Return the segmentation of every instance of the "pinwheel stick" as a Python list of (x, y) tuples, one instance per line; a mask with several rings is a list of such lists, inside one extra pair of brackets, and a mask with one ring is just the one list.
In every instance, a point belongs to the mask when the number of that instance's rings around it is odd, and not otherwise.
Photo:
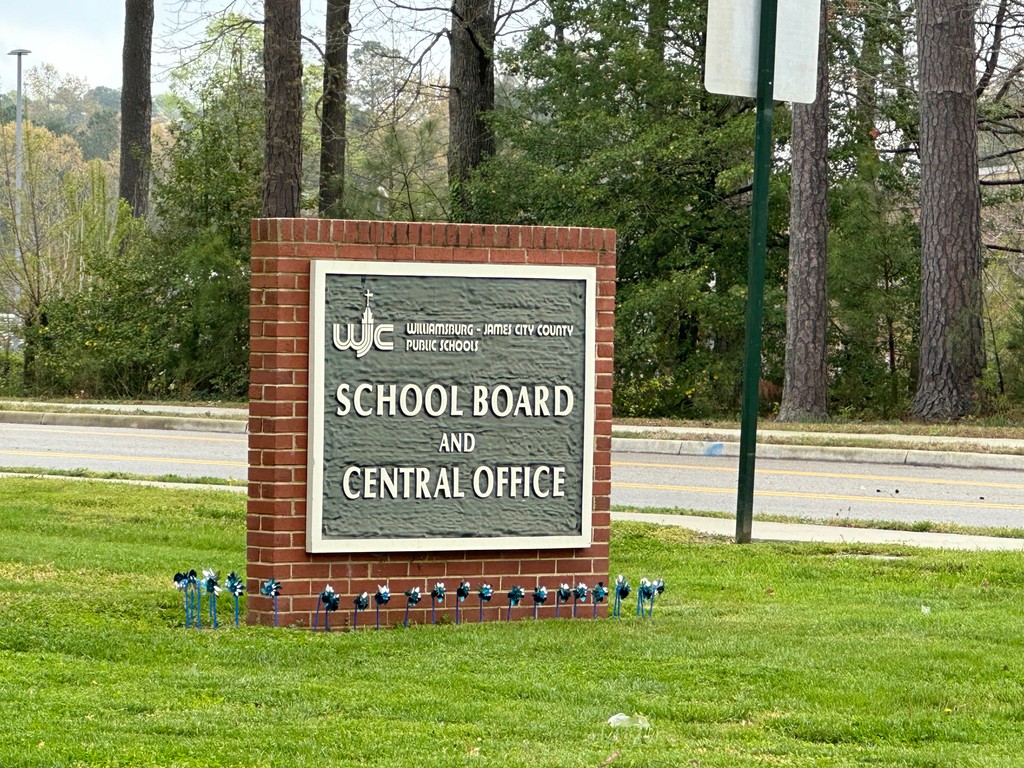
[(239, 625), (239, 598), (238, 594), (234, 594), (234, 624), (237, 629)]
[(279, 626), (278, 605), (278, 597), (275, 593), (272, 598), (273, 603), (274, 617), (274, 626), (277, 627)]
[(407, 603), (404, 621), (403, 626), (407, 628), (409, 623), (410, 603)]

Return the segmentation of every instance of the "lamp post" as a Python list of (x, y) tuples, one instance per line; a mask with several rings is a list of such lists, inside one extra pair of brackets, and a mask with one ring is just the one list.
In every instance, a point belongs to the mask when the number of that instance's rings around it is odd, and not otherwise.
[[(15, 209), (16, 243), (20, 235), (20, 217), (23, 163), (23, 134), (22, 130), (23, 118), (22, 73), (22, 58), (32, 51), (25, 49), (13, 49), (8, 55), (17, 56), (17, 84), (16, 107), (16, 137), (15, 160)], [(20, 248), (16, 248), (18, 255), (20, 255)]]

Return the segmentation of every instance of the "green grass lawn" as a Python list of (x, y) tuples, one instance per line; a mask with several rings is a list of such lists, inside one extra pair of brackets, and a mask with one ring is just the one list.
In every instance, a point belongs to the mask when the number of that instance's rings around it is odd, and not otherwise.
[[(529, 607), (518, 608), (521, 622), (327, 634), (265, 628), (185, 631), (181, 599), (170, 583), (174, 572), (188, 567), (244, 570), (244, 499), (228, 492), (167, 490), (95, 482), (0, 478), (0, 767), (25, 766), (464, 766), (1019, 766), (1024, 752), (1024, 578), (1020, 554), (943, 552), (811, 545), (746, 545), (701, 540), (681, 531), (622, 524), (613, 528), (612, 567), (636, 584), (641, 576), (666, 578), (668, 588), (650, 620), (531, 621)], [(650, 731), (612, 730), (605, 721), (619, 711), (645, 715)], [(230, 624), (230, 597), (221, 597), (222, 624)]]

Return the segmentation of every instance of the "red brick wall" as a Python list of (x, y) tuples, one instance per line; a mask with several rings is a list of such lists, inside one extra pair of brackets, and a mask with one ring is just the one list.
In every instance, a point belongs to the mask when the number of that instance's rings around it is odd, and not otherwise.
[[(615, 231), (599, 229), (305, 219), (265, 219), (252, 222), (250, 321), (251, 357), (247, 530), (248, 622), (267, 625), (273, 621), (272, 601), (259, 595), (259, 588), (270, 576), (283, 583), (279, 606), (281, 626), (311, 623), (320, 591), (329, 583), (341, 597), (341, 607), (332, 617), (332, 627), (351, 625), (354, 597), (365, 590), (372, 596), (379, 585), (389, 582), (393, 597), (387, 610), (381, 612), (381, 625), (402, 622), (407, 604), (403, 592), (418, 585), (425, 597), (410, 615), (410, 622), (430, 621), (430, 591), (436, 581), (444, 581), (449, 594), (437, 616), (454, 616), (455, 587), (465, 578), (474, 590), (463, 606), (467, 622), (479, 619), (476, 589), (487, 581), (496, 594), (484, 614), (485, 620), (505, 619), (508, 603), (506, 592), (514, 585), (522, 586), (527, 596), (512, 618), (533, 616), (531, 593), (539, 583), (549, 588), (548, 603), (538, 615), (554, 617), (554, 591), (560, 583), (609, 583), (608, 564), (615, 244)], [(592, 546), (582, 549), (416, 554), (309, 554), (305, 552), (310, 261), (319, 259), (592, 266), (597, 268), (597, 332)], [(373, 601), (359, 625), (373, 623)], [(594, 616), (589, 600), (577, 615)], [(564, 606), (559, 615), (571, 616), (571, 606)]]

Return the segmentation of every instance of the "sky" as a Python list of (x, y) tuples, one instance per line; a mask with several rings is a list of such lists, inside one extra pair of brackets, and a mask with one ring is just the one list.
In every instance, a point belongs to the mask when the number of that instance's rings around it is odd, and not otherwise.
[[(62, 75), (72, 75), (85, 79), (90, 87), (103, 86), (120, 89), (125, 0), (3, 0), (0, 12), (0, 92), (14, 91), (17, 83), (17, 57), (5, 55), (13, 49), (27, 49), (32, 52), (23, 58), (24, 73), (34, 66), (46, 63), (54, 66)], [(184, 4), (181, 0), (154, 0), (153, 93), (168, 91), (166, 71), (178, 61), (178, 54), (165, 51), (181, 41), (190, 39), (190, 32), (175, 31), (196, 17), (179, 15), (177, 9)], [(233, 5), (241, 11), (252, 4), (241, 0), (189, 0), (188, 6), (213, 11)], [(304, 24), (322, 22), (326, 0), (302, 0)], [(200, 25), (193, 25), (193, 30), (202, 31)], [(258, 0), (254, 4), (263, 7)]]

